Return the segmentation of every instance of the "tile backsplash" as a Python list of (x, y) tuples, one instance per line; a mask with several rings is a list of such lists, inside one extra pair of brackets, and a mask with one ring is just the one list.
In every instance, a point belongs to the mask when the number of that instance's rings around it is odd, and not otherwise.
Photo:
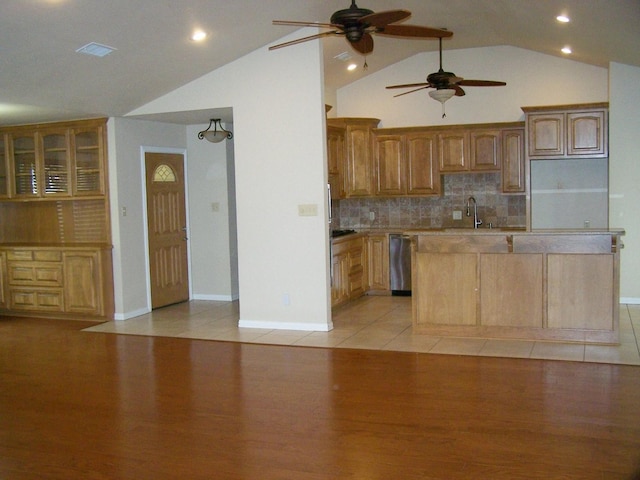
[[(501, 173), (492, 173), (480, 174), (465, 174), (443, 175), (443, 195), (438, 197), (423, 197), (351, 198), (333, 202), (333, 218), (339, 220), (333, 228), (436, 228), (469, 227), (473, 225), (473, 212), (470, 217), (466, 217), (466, 205), (468, 197), (472, 196), (477, 200), (478, 216), (483, 222), (482, 227), (488, 227), (490, 223), (495, 227), (524, 227), (526, 223), (526, 203), (524, 194), (506, 195), (501, 193)], [(462, 212), (462, 220), (453, 220), (453, 214), (456, 210)]]

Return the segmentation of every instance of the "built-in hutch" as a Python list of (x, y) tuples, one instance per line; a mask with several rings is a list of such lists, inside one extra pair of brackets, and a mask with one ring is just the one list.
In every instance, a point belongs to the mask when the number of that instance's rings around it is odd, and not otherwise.
[(106, 153), (106, 118), (78, 121), (16, 126), (0, 128), (0, 314), (78, 318), (111, 318), (113, 314), (113, 291)]

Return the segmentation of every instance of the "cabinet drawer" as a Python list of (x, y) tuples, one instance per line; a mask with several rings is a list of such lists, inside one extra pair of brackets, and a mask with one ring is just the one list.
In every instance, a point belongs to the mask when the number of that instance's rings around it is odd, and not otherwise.
[(37, 250), (33, 252), (33, 260), (37, 261), (48, 262), (60, 262), (62, 259), (62, 252), (58, 250), (45, 251)]
[(17, 261), (29, 261), (33, 260), (33, 250), (7, 250), (7, 260), (12, 261), (12, 260)]
[(45, 286), (56, 287), (62, 287), (63, 283), (62, 266), (54, 264), (48, 265), (28, 263), (9, 263), (8, 268), (8, 279), (9, 285)]
[(11, 288), (9, 294), (10, 308), (16, 310), (46, 311), (63, 312), (63, 293), (62, 289), (45, 289)]

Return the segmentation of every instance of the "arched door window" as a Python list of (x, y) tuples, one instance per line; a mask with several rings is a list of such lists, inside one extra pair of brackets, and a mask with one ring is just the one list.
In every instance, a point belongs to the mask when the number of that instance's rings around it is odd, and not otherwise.
[(177, 181), (175, 173), (172, 168), (168, 165), (164, 164), (161, 164), (157, 166), (153, 175), (153, 182), (175, 182)]

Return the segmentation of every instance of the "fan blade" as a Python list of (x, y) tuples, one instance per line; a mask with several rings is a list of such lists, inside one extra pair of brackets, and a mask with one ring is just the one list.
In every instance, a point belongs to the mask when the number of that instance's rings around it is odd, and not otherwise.
[(397, 22), (407, 18), (411, 16), (411, 12), (404, 10), (393, 10), (387, 11), (379, 12), (364, 16), (359, 19), (359, 23), (378, 27), (384, 27), (389, 24)]
[(341, 26), (328, 23), (311, 22), (295, 21), (276, 20), (272, 21), (272, 25), (296, 26), (318, 27), (329, 28), (338, 28)]
[(316, 39), (319, 39), (327, 36), (340, 34), (340, 31), (332, 31), (328, 32), (325, 32), (291, 41), (276, 45), (270, 46), (268, 50), (273, 50), (293, 45), (297, 44)]
[(452, 85), (451, 88), (452, 88), (456, 91), (455, 96), (463, 96), (466, 94), (464, 90), (460, 87), (457, 85)]
[(423, 86), (423, 87), (408, 91), (400, 94), (394, 95), (394, 98), (397, 97), (405, 95), (416, 92), (417, 91), (424, 89), (429, 88), (429, 86)]
[(381, 29), (375, 33), (382, 35), (412, 37), (427, 38), (444, 38), (453, 36), (453, 32), (446, 30), (422, 26), (416, 25), (388, 25), (379, 28)]
[(374, 42), (372, 36), (367, 33), (362, 35), (360, 40), (356, 42), (349, 42), (353, 47), (356, 50), (362, 54), (367, 54), (373, 51), (374, 46)]
[(457, 85), (468, 86), (475, 86), (479, 87), (486, 86), (506, 86), (505, 82), (496, 81), (478, 80), (465, 80), (467, 79), (456, 82)]
[(423, 87), (430, 86), (430, 84), (426, 82), (422, 82), (420, 83), (406, 84), (387, 86), (386, 89), (404, 88)]

